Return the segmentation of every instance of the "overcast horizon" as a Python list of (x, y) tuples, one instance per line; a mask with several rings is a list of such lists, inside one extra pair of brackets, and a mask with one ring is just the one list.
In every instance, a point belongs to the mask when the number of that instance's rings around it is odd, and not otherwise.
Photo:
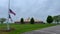
[[(48, 15), (52, 15), (52, 16), (56, 15), (60, 15), (60, 0), (10, 0), (10, 9), (12, 9), (16, 14), (16, 16), (15, 16), (11, 14), (11, 16), (14, 21), (19, 20), (20, 20), (21, 17), (25, 18), (25, 19), (29, 17), (31, 18), (32, 17), (36, 18), (34, 19), (38, 19), (44, 21), (45, 21)], [(9, 4), (8, 0), (0, 0), (0, 18), (4, 17), (7, 18), (8, 14), (8, 2)]]

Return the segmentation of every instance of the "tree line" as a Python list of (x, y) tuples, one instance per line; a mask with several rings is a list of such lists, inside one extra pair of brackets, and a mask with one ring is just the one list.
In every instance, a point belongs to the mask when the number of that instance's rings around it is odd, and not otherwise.
[[(50, 24), (54, 22), (54, 23), (59, 24), (60, 22), (60, 15), (54, 16), (48, 15), (47, 20), (46, 18), (46, 22)], [(31, 18), (30, 23), (33, 24), (34, 24), (34, 18)], [(21, 23), (25, 22), (24, 21), (23, 17), (22, 19), (21, 17)]]
[[(54, 16), (49, 15), (46, 20), (46, 22), (50, 24), (54, 22), (58, 24), (60, 23), (60, 15)], [(0, 23), (2, 24), (8, 19), (5, 18), (0, 18)], [(34, 24), (35, 21), (33, 17), (30, 19), (30, 24)], [(24, 24), (24, 18), (21, 18), (20, 22), (22, 23), (20, 24)]]
[(55, 16), (51, 16), (49, 15), (46, 20), (48, 22), (46, 23), (50, 23), (48, 24), (55, 22), (53, 23), (59, 24), (60, 22), (60, 15)]

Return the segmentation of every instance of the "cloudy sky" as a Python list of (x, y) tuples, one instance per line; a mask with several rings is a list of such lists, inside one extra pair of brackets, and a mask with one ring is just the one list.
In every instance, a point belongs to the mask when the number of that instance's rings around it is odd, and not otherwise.
[[(33, 18), (45, 21), (47, 16), (50, 15), (59, 15), (60, 13), (60, 0), (10, 0), (10, 9), (12, 9), (16, 14), (16, 16), (15, 16), (11, 14), (12, 18), (14, 21), (19, 20), (20, 20), (21, 17), (25, 18), (25, 19), (29, 17), (35, 17)], [(8, 14), (8, 4), (9, 4), (8, 0), (0, 0), (0, 18), (3, 17), (7, 18)]]

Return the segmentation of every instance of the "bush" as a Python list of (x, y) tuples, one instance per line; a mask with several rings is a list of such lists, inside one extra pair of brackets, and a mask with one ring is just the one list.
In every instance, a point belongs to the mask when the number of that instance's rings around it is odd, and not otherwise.
[(52, 16), (48, 16), (47, 19), (47, 23), (49, 23), (49, 24), (53, 22), (53, 20)]
[(31, 18), (30, 23), (33, 24), (34, 24), (34, 18)]
[(24, 19), (22, 17), (20, 22), (22, 23), (20, 24), (24, 24)]

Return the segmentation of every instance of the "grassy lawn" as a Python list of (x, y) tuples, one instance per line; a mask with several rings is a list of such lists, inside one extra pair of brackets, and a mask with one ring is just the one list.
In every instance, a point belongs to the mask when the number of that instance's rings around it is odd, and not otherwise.
[[(43, 28), (51, 26), (55, 26), (57, 24), (10, 24), (11, 27), (16, 29), (10, 32), (1, 32), (0, 30), (0, 34), (19, 34), (25, 32), (34, 30)], [(6, 28), (6, 24), (0, 24), (0, 29)]]

